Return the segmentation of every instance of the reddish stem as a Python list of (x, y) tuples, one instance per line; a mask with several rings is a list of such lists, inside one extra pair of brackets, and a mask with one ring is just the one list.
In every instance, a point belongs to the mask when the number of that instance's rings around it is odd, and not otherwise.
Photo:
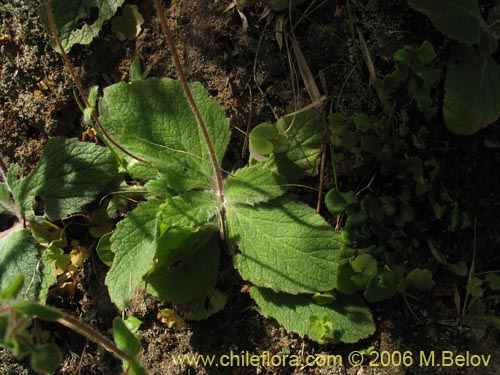
[[(54, 38), (72, 78), (85, 105), (88, 109), (92, 107), (80, 81), (70, 61), (62, 44), (62, 42), (56, 26), (50, 2), (50, 0), (45, 0), (48, 19)], [(97, 127), (102, 134), (111, 144), (130, 157), (146, 164), (147, 161), (136, 156), (122, 147), (105, 131), (95, 111), (92, 111), (92, 117)]]
[(220, 167), (218, 163), (216, 155), (204, 121), (197, 105), (193, 97), (185, 76), (177, 51), (176, 47), (167, 22), (160, 0), (154, 0), (155, 7), (161, 23), (162, 29), (166, 37), (178, 75), (189, 103), (191, 107), (203, 135), (211, 160), (214, 172), (216, 176), (217, 184), (217, 193), (221, 201), (224, 202), (224, 197), (222, 176)]

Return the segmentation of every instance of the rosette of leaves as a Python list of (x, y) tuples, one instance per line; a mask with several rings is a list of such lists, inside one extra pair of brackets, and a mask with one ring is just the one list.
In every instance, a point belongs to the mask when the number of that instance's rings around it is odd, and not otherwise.
[[(224, 179), (222, 195), (217, 186), (217, 170), (213, 165), (207, 142), (211, 142), (217, 163), (221, 162), (229, 141), (230, 131), (225, 112), (200, 84), (191, 84), (190, 88), (206, 125), (208, 140), (204, 135), (185, 96), (180, 82), (164, 78), (141, 80), (106, 87), (99, 103), (100, 119), (107, 132), (130, 152), (146, 160), (146, 164), (131, 163), (129, 170), (134, 180), (143, 181), (147, 192), (147, 200), (141, 203), (120, 222), (111, 237), (105, 239), (103, 246), (109, 246), (114, 255), (106, 280), (112, 300), (121, 309), (125, 308), (139, 285), (162, 299), (179, 305), (179, 310), (197, 311), (197, 319), (208, 316), (222, 307), (216, 289), (221, 254), (220, 239), (225, 238), (235, 267), (244, 279), (252, 284), (252, 295), (264, 314), (275, 318), (289, 330), (309, 335), (319, 341), (338, 341), (354, 342), (373, 333), (374, 327), (369, 311), (359, 300), (338, 300), (321, 306), (312, 298), (315, 293), (333, 290), (338, 286), (339, 252), (350, 244), (312, 209), (287, 192), (287, 183), (303, 176), (317, 172), (322, 124), (321, 116), (312, 110), (281, 119), (275, 126), (280, 139), (272, 144), (276, 147), (266, 160), (232, 172)], [(334, 329), (320, 337), (313, 334), (312, 316), (328, 317)], [(350, 311), (355, 311), (356, 321), (347, 317)]]

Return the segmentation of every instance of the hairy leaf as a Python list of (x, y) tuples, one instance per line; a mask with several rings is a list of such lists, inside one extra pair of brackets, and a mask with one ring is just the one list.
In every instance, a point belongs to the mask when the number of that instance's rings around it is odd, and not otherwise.
[(218, 225), (216, 216), (218, 211), (222, 206), (220, 200), (211, 192), (188, 192), (166, 200), (166, 203), (160, 206), (158, 214), (158, 222), (160, 226), (160, 231), (163, 232), (170, 226), (183, 227), (197, 227), (209, 224)]
[(472, 134), (494, 122), (500, 115), (500, 66), (491, 56), (481, 56), (473, 47), (459, 47), (453, 50), (449, 60), (448, 69), (445, 85), (445, 94), (443, 106), (443, 112), (445, 123), (449, 130), (456, 134), (465, 135)]
[(240, 249), (235, 256), (235, 264), (244, 279), (251, 281), (255, 285), (295, 294), (307, 292), (312, 293), (334, 289), (337, 284), (337, 254), (342, 245), (340, 237), (332, 229), (328, 223), (311, 208), (303, 204), (295, 202), (287, 197), (283, 197), (268, 203), (263, 203), (253, 207), (245, 205), (232, 205), (227, 208), (227, 222), (228, 238), (235, 249), (237, 245)]
[(313, 109), (283, 117), (278, 121), (276, 125), (280, 133), (284, 134), (280, 140), (281, 144), (277, 149), (274, 155), (279, 174), (283, 175), (292, 181), (305, 175), (314, 175), (318, 173), (319, 160), (321, 143), (321, 135), (325, 127), (321, 116), (318, 111)]
[[(113, 138), (130, 152), (147, 160), (166, 178), (170, 187), (179, 191), (183, 191), (198, 188), (211, 188), (215, 178), (206, 143), (192, 110), (185, 96), (180, 82), (165, 78), (141, 80), (128, 83), (123, 82), (104, 88), (104, 94), (99, 103), (100, 118), (104, 127)], [(201, 85), (196, 83), (190, 85), (195, 100), (205, 121), (209, 135), (219, 163), (223, 156), (229, 140), (229, 123), (224, 110), (214, 99), (209, 97), (207, 92)]]
[(12, 232), (0, 240), (0, 290), (9, 286), (20, 275), (24, 275), (24, 284), (18, 297), (34, 300), (37, 300), (40, 290), (42, 280), (40, 269), (43, 265), (39, 264), (40, 252), (36, 242), (26, 230), (21, 228), (15, 228)]
[(129, 355), (133, 357), (139, 353), (141, 346), (139, 341), (136, 337), (131, 331), (120, 317), (116, 317), (113, 321), (113, 334), (114, 340), (118, 348), (122, 350)]
[(146, 277), (148, 290), (163, 300), (175, 303), (183, 303), (195, 298), (205, 296), (215, 285), (219, 268), (220, 249), (218, 244), (217, 231), (210, 227), (198, 229), (184, 227), (186, 228), (171, 228), (158, 239), (158, 250), (155, 257), (157, 263)]
[[(93, 39), (98, 35), (104, 23), (112, 17), (125, 0), (50, 0), (52, 10), (57, 28), (61, 37), (63, 47), (68, 52), (74, 44), (90, 44)], [(51, 30), (49, 24), (45, 5), (42, 5), (38, 10), (45, 28), (49, 31)], [(97, 19), (91, 24), (82, 21), (90, 19), (91, 15), (97, 9)]]
[[(307, 335), (310, 339), (320, 342), (330, 341), (348, 343), (354, 343), (374, 333), (375, 326), (369, 310), (357, 296), (346, 296), (336, 300), (331, 304), (320, 305), (315, 303), (311, 296), (303, 295), (293, 295), (282, 293), (276, 293), (269, 289), (252, 287), (250, 294), (257, 303), (263, 315), (274, 318), (287, 330), (296, 332), (302, 336)], [(329, 323), (330, 330), (319, 333), (311, 323), (317, 318)]]
[(118, 173), (116, 160), (110, 151), (106, 148), (89, 143), (80, 142), (75, 139), (57, 138), (50, 139), (43, 152), (37, 167), (17, 185), (14, 191), (17, 203), (22, 205), (27, 216), (32, 216), (36, 213), (32, 206), (36, 203), (42, 205), (47, 217), (52, 220), (60, 219), (72, 213), (79, 212), (82, 206), (93, 200), (96, 196)]
[(258, 164), (240, 169), (229, 177), (226, 182), (225, 189), (225, 198), (227, 202), (231, 204), (236, 203), (243, 203), (253, 205), (260, 202), (264, 202), (278, 197), (285, 193), (287, 180), (285, 178)]
[(111, 248), (114, 253), (114, 258), (112, 266), (107, 274), (106, 281), (111, 299), (120, 309), (124, 309), (134, 294), (136, 287), (140, 285), (143, 277), (152, 266), (156, 250), (155, 233), (155, 225), (157, 209), (160, 202), (156, 200), (152, 199), (147, 202), (139, 204), (137, 208), (130, 212), (126, 218), (120, 222), (111, 238)]

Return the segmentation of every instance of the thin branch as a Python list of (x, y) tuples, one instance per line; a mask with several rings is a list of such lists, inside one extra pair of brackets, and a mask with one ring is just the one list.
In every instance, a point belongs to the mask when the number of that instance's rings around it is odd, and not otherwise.
[[(81, 98), (87, 108), (91, 108), (91, 105), (80, 81), (75, 71), (63, 46), (54, 18), (51, 5), (49, 0), (45, 0), (45, 4), (47, 9), (47, 13), (48, 19), (52, 33), (63, 58)], [(147, 163), (147, 161), (134, 155), (116, 142), (103, 127), (94, 109), (92, 112), (92, 117), (97, 127), (102, 134), (104, 138), (108, 140), (111, 144), (130, 157), (144, 163)]]
[(198, 123), (204, 138), (212, 164), (213, 169), (216, 176), (217, 187), (217, 193), (221, 201), (224, 202), (223, 184), (221, 171), (212, 143), (208, 133), (206, 125), (202, 117), (198, 107), (193, 97), (185, 76), (177, 51), (176, 47), (167, 22), (160, 0), (154, 0), (154, 4), (161, 23), (162, 29), (166, 37), (178, 75), (184, 90), (186, 96)]

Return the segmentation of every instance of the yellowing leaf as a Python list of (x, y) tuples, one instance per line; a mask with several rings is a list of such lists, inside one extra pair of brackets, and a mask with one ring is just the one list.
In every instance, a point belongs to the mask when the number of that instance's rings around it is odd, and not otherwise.
[(145, 22), (143, 17), (138, 10), (138, 5), (133, 5), (125, 4), (123, 8), (122, 16), (115, 16), (111, 21), (111, 29), (116, 35), (120, 41), (128, 40), (132, 40), (136, 38), (139, 34), (141, 30), (141, 25)]
[(30, 224), (31, 231), (36, 240), (43, 246), (48, 246), (52, 244), (59, 247), (65, 247), (67, 243), (66, 236), (63, 229), (52, 223), (47, 221), (41, 222), (32, 221)]
[(158, 313), (157, 317), (163, 324), (167, 325), (168, 328), (172, 328), (178, 330), (179, 330), (183, 329), (186, 325), (185, 321), (172, 309), (164, 309)]
[(79, 246), (78, 244), (74, 244), (74, 246), (72, 242), (73, 248), (70, 253), (71, 264), (77, 267), (80, 267), (89, 257), (89, 252), (87, 248), (83, 246)]

